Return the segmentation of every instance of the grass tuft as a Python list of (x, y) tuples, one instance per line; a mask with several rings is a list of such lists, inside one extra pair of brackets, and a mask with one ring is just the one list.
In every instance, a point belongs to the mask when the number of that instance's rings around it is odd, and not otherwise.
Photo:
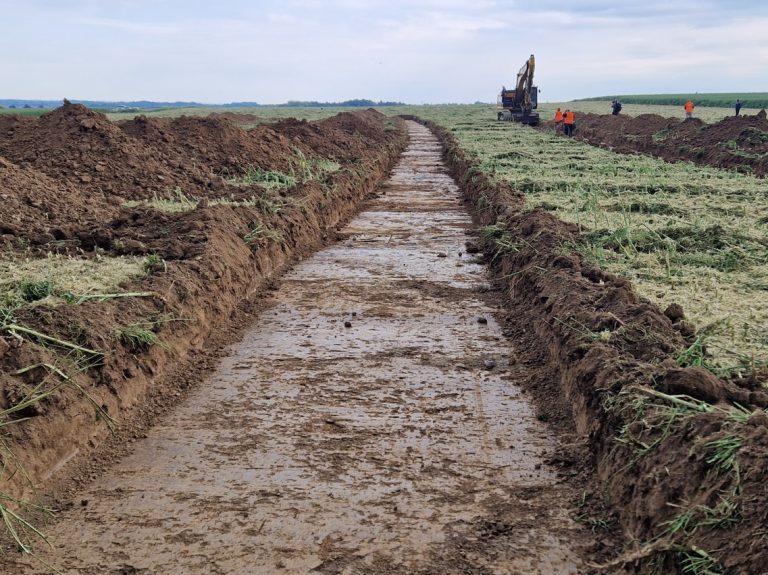
[(155, 325), (143, 322), (127, 325), (120, 329), (118, 333), (119, 339), (129, 347), (132, 351), (137, 352), (146, 351), (153, 346), (162, 342), (157, 334), (153, 331)]
[(282, 244), (285, 240), (279, 231), (268, 228), (263, 224), (254, 220), (250, 226), (250, 231), (244, 237), (245, 242), (253, 249), (258, 249), (264, 241), (271, 241), (278, 244)]
[(720, 473), (738, 472), (738, 464), (736, 456), (743, 443), (743, 439), (735, 435), (727, 435), (723, 437), (706, 443), (706, 447), (710, 452), (710, 456), (705, 461)]
[(156, 254), (149, 254), (144, 260), (142, 266), (144, 271), (146, 275), (151, 275), (162, 270), (163, 271), (167, 271), (167, 266), (165, 261), (160, 255)]

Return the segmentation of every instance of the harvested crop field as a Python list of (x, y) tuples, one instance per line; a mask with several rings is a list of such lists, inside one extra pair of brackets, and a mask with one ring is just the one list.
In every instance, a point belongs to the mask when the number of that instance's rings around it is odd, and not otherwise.
[[(4, 515), (29, 553), (14, 552), (10, 537), (2, 562), (14, 573), (44, 573), (51, 564), (66, 573), (758, 573), (766, 560), (768, 414), (764, 282), (768, 281), (765, 181), (751, 174), (614, 152), (544, 131), (499, 122), (486, 107), (417, 107), (415, 119), (432, 129), (370, 110), (315, 120), (263, 119), (264, 112), (176, 118), (142, 117), (116, 121), (69, 104), (39, 119), (0, 117), (0, 170), (3, 305), (0, 344)], [(18, 498), (54, 507), (57, 517), (48, 524), (44, 510), (18, 503)], [(32, 526), (42, 526), (55, 548), (48, 549)]]
[[(698, 164), (731, 169), (741, 172), (765, 176), (768, 171), (768, 120), (763, 110), (754, 115), (731, 116), (714, 123), (705, 123), (696, 118), (687, 121), (650, 114), (643, 114), (638, 116), (579, 114), (577, 137), (594, 145), (610, 148), (615, 151), (629, 153), (638, 152), (655, 156), (668, 161), (690, 161)], [(544, 129), (553, 129), (552, 123), (548, 123)]]

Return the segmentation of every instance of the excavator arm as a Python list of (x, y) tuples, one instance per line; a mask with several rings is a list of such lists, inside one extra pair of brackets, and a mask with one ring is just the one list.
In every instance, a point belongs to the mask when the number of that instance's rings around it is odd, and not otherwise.
[(539, 118), (538, 113), (534, 112), (537, 106), (537, 89), (533, 84), (535, 65), (535, 58), (532, 54), (519, 71), (517, 77), (515, 89), (511, 90), (502, 89), (499, 99), (498, 106), (499, 110), (498, 115), (499, 120), (517, 121), (532, 125), (538, 124)]
[(517, 79), (516, 93), (520, 102), (525, 110), (530, 111), (532, 106), (531, 97), (531, 90), (533, 85), (533, 81), (535, 66), (535, 60), (534, 55), (531, 55), (529, 59), (518, 72)]

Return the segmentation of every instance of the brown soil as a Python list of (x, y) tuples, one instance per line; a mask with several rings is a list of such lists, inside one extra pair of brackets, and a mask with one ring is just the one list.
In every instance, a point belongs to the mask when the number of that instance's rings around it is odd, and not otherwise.
[[(696, 119), (685, 121), (648, 114), (638, 116), (582, 114), (578, 116), (575, 137), (601, 147), (607, 147), (617, 152), (632, 153), (639, 152), (652, 155), (669, 161), (690, 161), (700, 164), (732, 169), (762, 176), (768, 174), (768, 121), (764, 110), (755, 115), (732, 116), (710, 125)], [(542, 129), (552, 129), (552, 122), (542, 125)]]
[[(576, 228), (539, 209), (524, 213), (524, 195), (484, 178), (447, 130), (427, 123), (442, 139), (446, 156), (456, 177), (465, 183), (465, 195), (473, 204), (482, 195), (491, 200), (494, 210), (477, 210), (478, 223), (488, 224), (502, 218), (519, 252), (497, 253), (487, 245), (506, 295), (511, 335), (540, 348), (555, 377), (554, 382), (530, 382), (542, 416), (556, 426), (574, 427), (587, 441), (600, 481), (592, 488), (596, 499), (605, 501), (616, 514), (628, 544), (626, 553), (605, 565), (606, 572), (676, 572), (697, 549), (707, 550), (719, 562), (712, 567), (726, 573), (761, 573), (768, 558), (765, 540), (768, 535), (768, 418), (763, 410), (768, 406), (768, 393), (756, 380), (722, 381), (701, 368), (677, 368), (673, 357), (690, 342), (694, 334), (678, 305), (664, 312), (642, 300), (627, 281), (585, 264), (577, 254), (563, 255), (562, 245), (582, 241)], [(735, 466), (718, 468), (714, 462), (716, 441), (731, 438), (739, 441)], [(669, 522), (687, 510), (694, 520), (683, 529), (672, 531)], [(735, 411), (738, 404), (754, 414), (740, 423), (725, 414)], [(673, 412), (674, 402), (669, 396), (677, 396), (700, 408)], [(706, 514), (725, 501), (735, 504), (735, 512)], [(643, 122), (619, 116), (600, 119), (624, 126)], [(724, 122), (747, 126), (752, 118)], [(692, 130), (693, 122), (679, 129)]]
[[(123, 422), (111, 442), (143, 433), (142, 426), (162, 416), (183, 388), (198, 380), (192, 360), (212, 346), (244, 302), (258, 300), (285, 267), (337, 235), (337, 230), (393, 165), (406, 140), (404, 127), (371, 110), (314, 122), (287, 120), (242, 132), (230, 118), (137, 119), (116, 124), (80, 106), (67, 105), (38, 119), (0, 118), (0, 235), (11, 256), (40, 257), (55, 251), (86, 259), (105, 254), (159, 254), (166, 264), (122, 289), (153, 292), (153, 297), (77, 305), (33, 306), (17, 311), (14, 322), (104, 353), (77, 376), (94, 403), (69, 388), (14, 415), (20, 421), (3, 429), (30, 477), (4, 478), (3, 492), (24, 496), (69, 474), (86, 482), (99, 474), (86, 463), (109, 435), (100, 409)], [(320, 542), (319, 572), (339, 573), (348, 568), (362, 572), (493, 573), (499, 561), (511, 564), (527, 551), (546, 551), (546, 542), (527, 543), (536, 526), (565, 528), (557, 536), (566, 549), (572, 543), (603, 567), (584, 564), (580, 572), (678, 573), (689, 558), (706, 549), (723, 573), (760, 573), (767, 560), (768, 492), (768, 395), (758, 380), (722, 381), (700, 368), (678, 368), (672, 358), (696, 336), (679, 306), (662, 311), (639, 298), (627, 281), (590, 266), (561, 246), (582, 240), (576, 228), (541, 210), (525, 211), (523, 194), (486, 180), (445, 129), (430, 125), (442, 142), (449, 163), (469, 202), (488, 197), (494, 209), (477, 211), (477, 224), (503, 220), (518, 251), (502, 253), (483, 245), (505, 299), (501, 329), (515, 350), (495, 360), (532, 391), (539, 415), (559, 432), (579, 434), (547, 460), (567, 475), (594, 479), (583, 500), (581, 520), (601, 534), (615, 520), (627, 544), (620, 554), (607, 533), (590, 544), (561, 513), (574, 488), (548, 485), (515, 491), (446, 455), (442, 469), (422, 466), (415, 479), (446, 478), (449, 491), (427, 487), (450, 504), (468, 504), (472, 513), (450, 520), (427, 564), (396, 564), (397, 549), (366, 564), (352, 549), (341, 555), (332, 533)], [(261, 430), (261, 417), (272, 417), (273, 393), (285, 398), (286, 413), (269, 423), (275, 431), (257, 439), (274, 443), (297, 460), (296, 468), (317, 456), (318, 484), (339, 488), (360, 448), (345, 435), (357, 421), (327, 416), (306, 423), (300, 417), (309, 404), (321, 415), (330, 409), (314, 391), (303, 400), (293, 387), (278, 388), (269, 364), (261, 366), (264, 384), (250, 399), (258, 416), (248, 429)], [(45, 363), (75, 373), (64, 352), (5, 332), (0, 334), (0, 409), (16, 404), (46, 375)], [(301, 159), (338, 161), (341, 170), (270, 196), (286, 203), (280, 213), (266, 213), (256, 207), (209, 205), (209, 199), (245, 197), (264, 190), (232, 186), (225, 178), (253, 167), (287, 172)], [(483, 406), (482, 387), (466, 389), (464, 376), (444, 404), (434, 403), (426, 391), (427, 403), (416, 411), (430, 416), (416, 437), (427, 437), (437, 429), (449, 446), (475, 434), (482, 437), (484, 457), (507, 457), (501, 430), (492, 446), (485, 426), (453, 429), (451, 413), (469, 422)], [(473, 308), (448, 277), (447, 285), (402, 283), (395, 289), (363, 289), (370, 316), (389, 322), (395, 308), (442, 306), (446, 300)], [(640, 142), (662, 131), (689, 143), (713, 127), (649, 117), (637, 120), (608, 117), (625, 141)], [(230, 433), (227, 457), (255, 456), (241, 448), (227, 409), (204, 411), (220, 403), (201, 398), (193, 412), (176, 414), (207, 433)], [(388, 251), (392, 232), (356, 243), (364, 258), (354, 262), (342, 245), (322, 267), (327, 274), (348, 260), (343, 275), (379, 273), (365, 268), (372, 240)], [(169, 196), (176, 190), (202, 201), (194, 210), (172, 214), (146, 207), (124, 208), (125, 201)], [(149, 321), (164, 344), (136, 350), (117, 337), (120, 326)], [(264, 503), (225, 500), (226, 527), (256, 538), (264, 527), (241, 522), (242, 507)], [(418, 272), (479, 249), (473, 240), (466, 247), (413, 258)], [(361, 402), (365, 396), (319, 368), (311, 380), (329, 383), (332, 397)], [(418, 373), (428, 368), (452, 382), (454, 366), (432, 352), (417, 356)], [(177, 544), (209, 546), (206, 535), (183, 530), (164, 542), (171, 564)], [(303, 497), (277, 512), (277, 525), (309, 500), (324, 526), (319, 499)], [(103, 522), (111, 506), (131, 495), (130, 485), (98, 501), (107, 507), (93, 514)], [(423, 329), (418, 318), (397, 327), (433, 341), (442, 328)], [(282, 434), (293, 419), (302, 431), (332, 433), (332, 441), (315, 444), (312, 435)], [(497, 350), (494, 343), (480, 339), (469, 368), (484, 373), (482, 352)], [(205, 457), (216, 460), (223, 451), (203, 450), (191, 439), (189, 470)], [(721, 440), (738, 442), (733, 461), (718, 464), (716, 446)], [(357, 330), (357, 316), (336, 308), (328, 322)], [(392, 507), (380, 510), (401, 530), (405, 525), (396, 488)], [(474, 501), (473, 484), (498, 488), (505, 498)], [(132, 536), (114, 520), (113, 561), (122, 557), (121, 542)], [(243, 238), (258, 225), (279, 234), (279, 242), (261, 235), (250, 246)], [(320, 281), (329, 301), (346, 290), (310, 273), (307, 281)], [(401, 201), (388, 226), (410, 218), (411, 202)], [(290, 318), (277, 319), (263, 333), (294, 342), (280, 331)], [(390, 451), (379, 444), (366, 460), (377, 469)], [(379, 414), (382, 402), (373, 400), (372, 420), (385, 421), (400, 405)], [(516, 416), (500, 412), (477, 420), (505, 425)], [(301, 371), (303, 342), (284, 359)], [(759, 124), (741, 126), (741, 133), (757, 141), (764, 130)], [(414, 355), (409, 349), (387, 349), (387, 363)], [(684, 510), (693, 520), (677, 531), (669, 526)], [(422, 227), (442, 238), (443, 213), (431, 224)], [(374, 374), (368, 392), (392, 394)], [(461, 330), (441, 346), (473, 339)], [(333, 500), (368, 496), (364, 489), (352, 495), (330, 493)], [(336, 330), (328, 343), (334, 358), (340, 349)], [(426, 210), (446, 207), (427, 193)], [(251, 353), (269, 353), (259, 335)], [(732, 418), (737, 406), (754, 412), (750, 417)], [(71, 561), (100, 561), (98, 543), (93, 558), (70, 556)], [(356, 373), (360, 366), (353, 356), (344, 373)], [(477, 326), (463, 311), (456, 324)], [(316, 296), (312, 290), (297, 296), (303, 305)], [(216, 487), (206, 474), (191, 483)], [(396, 257), (390, 265), (395, 271), (409, 263)], [(724, 127), (709, 134), (722, 139), (731, 133)], [(284, 313), (293, 314), (300, 303), (290, 300)], [(151, 448), (139, 456), (151, 463), (155, 453)], [(225, 551), (222, 562), (240, 560)], [(115, 483), (130, 475), (116, 470)], [(409, 246), (410, 231), (398, 240)], [(291, 567), (276, 556), (276, 567)], [(567, 571), (568, 556), (557, 558)], [(417, 520), (414, 533), (426, 530)], [(468, 409), (472, 396), (479, 407)], [(381, 473), (396, 473), (390, 464)]]
[(553, 434), (536, 418), (529, 400), (516, 385), (522, 379), (548, 378), (548, 365), (504, 337), (497, 321), (498, 295), (487, 283), (487, 267), (467, 257), (463, 250), (472, 222), (440, 157), (440, 143), (425, 127), (409, 122), (410, 144), (388, 179), (339, 233), (339, 240), (298, 264), (281, 278), (262, 313), (209, 376), (122, 457), (81, 489), (47, 530), (56, 549), (39, 549), (41, 562), (16, 554), (9, 560), (8, 572), (47, 573), (43, 560), (69, 574), (135, 573), (192, 574), (196, 573), (436, 575), (573, 575), (586, 572), (608, 543), (573, 511), (582, 489), (556, 474), (551, 453), (562, 434)]
[[(150, 118), (141, 115), (133, 120), (118, 122), (119, 126), (125, 133), (162, 152), (165, 157), (182, 156), (184, 167), (188, 164), (205, 166), (211, 174), (240, 174), (249, 166), (288, 173), (296, 160), (290, 152), (292, 146), (306, 155), (328, 156), (322, 149), (304, 146), (280, 130), (265, 124), (248, 131), (243, 130), (227, 118), (215, 114), (208, 117)], [(327, 134), (329, 128), (324, 127), (320, 130)]]
[[(41, 258), (54, 251), (82, 259), (121, 254), (158, 254), (166, 261), (142, 279), (123, 284), (123, 290), (152, 292), (155, 296), (56, 306), (28, 306), (15, 312), (15, 323), (102, 353), (98, 360), (84, 363), (77, 379), (94, 403), (69, 387), (14, 416), (26, 420), (4, 428), (7, 443), (16, 452), (29, 477), (8, 477), (17, 466), (7, 458), (2, 492), (23, 497), (52, 480), (69, 461), (85, 461), (109, 433), (103, 417), (94, 417), (95, 405), (121, 422), (147, 407), (146, 398), (184, 373), (186, 361), (206, 349), (209, 341), (228, 322), (241, 303), (263, 291), (282, 268), (313, 251), (334, 235), (336, 227), (350, 217), (395, 161), (407, 138), (403, 127), (372, 110), (343, 114), (343, 118), (312, 123), (312, 129), (355, 150), (354, 162), (331, 158), (322, 144), (316, 147), (267, 126), (247, 133), (225, 119), (136, 120), (117, 125), (83, 106), (68, 104), (35, 120), (0, 117), (0, 238), (8, 257)], [(297, 157), (298, 149), (306, 160), (333, 159), (341, 164), (340, 170), (271, 195), (285, 204), (279, 213), (266, 213), (254, 206), (209, 205), (205, 200), (266, 193), (258, 187), (234, 187), (219, 175), (226, 170), (241, 173), (253, 165), (270, 170), (286, 170)], [(45, 363), (75, 373), (65, 350), (14, 337), (6, 329), (0, 335), (0, 410), (15, 404), (46, 377)], [(178, 185), (186, 196), (203, 199), (193, 211), (166, 214), (149, 207), (125, 208), (124, 201), (168, 195)], [(163, 344), (137, 350), (118, 337), (120, 327), (141, 322), (152, 326)], [(272, 231), (276, 240), (258, 236), (250, 245), (243, 239), (257, 224)], [(338, 130), (340, 122), (356, 131), (349, 133)], [(35, 365), (40, 366), (15, 376), (18, 370)]]

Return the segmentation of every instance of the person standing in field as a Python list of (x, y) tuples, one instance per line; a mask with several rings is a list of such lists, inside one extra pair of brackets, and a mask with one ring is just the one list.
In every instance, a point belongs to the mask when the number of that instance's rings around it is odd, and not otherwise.
[(622, 108), (622, 104), (617, 100), (616, 99), (612, 101), (612, 115), (618, 115)]
[(555, 112), (554, 120), (555, 124), (555, 132), (557, 133), (562, 131), (563, 127), (563, 122), (564, 118), (563, 113), (559, 107), (558, 107)]
[(689, 99), (685, 104), (684, 106), (685, 114), (685, 119), (688, 120), (693, 118), (693, 112), (695, 107), (693, 102)]
[(735, 115), (738, 116), (740, 115), (740, 111), (742, 107), (742, 104), (739, 99), (736, 100), (735, 109)]
[(574, 132), (575, 126), (575, 116), (574, 111), (566, 110), (564, 116), (564, 122), (565, 134), (570, 137), (572, 137)]

